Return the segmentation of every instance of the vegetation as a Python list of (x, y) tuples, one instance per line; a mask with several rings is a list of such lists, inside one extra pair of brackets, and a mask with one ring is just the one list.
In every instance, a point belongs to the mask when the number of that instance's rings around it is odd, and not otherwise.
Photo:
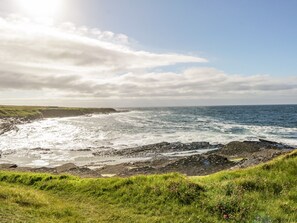
[(32, 116), (32, 117), (37, 115), (41, 115), (40, 111), (41, 107), (23, 106), (0, 106), (0, 117), (28, 117)]
[(21, 173), (0, 171), (0, 216), (1, 222), (204, 222), (252, 222), (256, 223), (281, 222), (296, 222), (297, 216), (297, 150), (285, 156), (276, 159), (266, 164), (244, 170), (226, 171), (203, 177), (194, 177), (188, 178), (178, 174), (155, 175), (149, 176), (136, 176), (128, 178), (86, 179), (65, 175), (55, 175), (31, 173)]
[(49, 106), (45, 107), (39, 106), (0, 106), (0, 118), (7, 118), (11, 117), (26, 118), (31, 119), (45, 117), (54, 117), (73, 116), (94, 113), (104, 113), (113, 112), (116, 110), (109, 108), (81, 108), (61, 107)]

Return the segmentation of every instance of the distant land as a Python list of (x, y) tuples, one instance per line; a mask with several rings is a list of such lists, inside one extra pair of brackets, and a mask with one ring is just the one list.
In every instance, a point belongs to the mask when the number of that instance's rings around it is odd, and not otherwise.
[(0, 105), (0, 118), (17, 118), (32, 119), (43, 118), (64, 117), (77, 116), (96, 113), (109, 113), (116, 112), (116, 110), (112, 108), (86, 108), (68, 107), (46, 106), (10, 106)]

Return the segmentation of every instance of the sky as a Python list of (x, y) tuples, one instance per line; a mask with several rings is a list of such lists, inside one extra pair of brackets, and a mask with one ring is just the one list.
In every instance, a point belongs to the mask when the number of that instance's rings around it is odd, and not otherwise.
[(0, 104), (77, 106), (92, 107), (188, 106), (211, 105), (272, 104), (297, 104), (297, 1), (291, 0), (121, 0), (0, 0)]

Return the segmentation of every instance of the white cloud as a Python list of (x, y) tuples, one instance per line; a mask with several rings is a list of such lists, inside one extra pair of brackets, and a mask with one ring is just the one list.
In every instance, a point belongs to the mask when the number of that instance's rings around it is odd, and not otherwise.
[[(42, 97), (63, 100), (69, 100), (66, 98), (74, 98), (78, 100), (114, 100), (135, 101), (139, 104), (139, 100), (155, 100), (157, 105), (162, 105), (164, 101), (177, 100), (224, 100), (246, 98), (258, 98), (289, 97), (297, 93), (297, 77), (280, 79), (266, 75), (258, 75), (248, 76), (227, 74), (214, 68), (191, 68), (178, 73), (172, 72), (150, 72), (152, 68), (180, 63), (197, 63), (208, 62), (203, 58), (179, 54), (165, 53), (155, 53), (133, 49), (129, 39), (126, 35), (84, 27), (78, 27), (71, 23), (64, 23), (56, 26), (48, 22), (44, 23), (36, 23), (24, 18), (14, 16), (9, 18), (0, 18), (0, 89), (2, 96), (0, 94), (0, 102), (12, 99), (17, 100), (18, 94), (21, 101), (25, 95), (32, 99)], [(38, 96), (32, 96), (37, 92), (39, 92)]]
[(145, 69), (176, 64), (177, 63), (200, 62), (207, 62), (202, 58), (177, 54), (158, 54), (145, 51), (140, 51), (134, 50), (122, 42), (128, 43), (128, 38), (123, 34), (117, 34), (107, 31), (101, 31), (84, 27), (77, 27), (70, 23), (63, 24), (58, 27), (35, 23), (25, 19), (0, 19), (0, 58), (2, 62), (21, 65), (32, 64), (36, 67), (45, 65), (49, 68), (54, 69), (69, 70), (75, 73), (79, 70), (83, 71), (85, 75), (93, 73), (99, 76), (101, 72), (118, 73), (133, 69)]

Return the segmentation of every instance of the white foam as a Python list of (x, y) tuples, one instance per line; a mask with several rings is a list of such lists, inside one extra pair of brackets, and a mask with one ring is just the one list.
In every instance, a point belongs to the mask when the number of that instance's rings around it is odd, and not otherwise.
[[(149, 111), (134, 111), (105, 115), (97, 115), (66, 118), (57, 118), (40, 120), (18, 126), (18, 131), (13, 130), (0, 136), (0, 151), (4, 152), (15, 151), (23, 156), (27, 154), (36, 155), (36, 165), (42, 160), (48, 160), (45, 162), (52, 163), (64, 160), (72, 160), (78, 157), (69, 151), (89, 148), (97, 150), (103, 147), (110, 147), (118, 149), (156, 143), (164, 141), (171, 142), (183, 142), (206, 141), (214, 144), (221, 143), (227, 143), (234, 140), (256, 140), (259, 138), (263, 138), (284, 143), (291, 145), (297, 145), (297, 128), (287, 128), (275, 126), (268, 126), (246, 125), (219, 120), (209, 117), (196, 116), (190, 117), (185, 115), (181, 117), (182, 121), (176, 121), (170, 112), (162, 111), (160, 113)], [(51, 151), (47, 153), (37, 150), (29, 150), (38, 147), (49, 149)]]

